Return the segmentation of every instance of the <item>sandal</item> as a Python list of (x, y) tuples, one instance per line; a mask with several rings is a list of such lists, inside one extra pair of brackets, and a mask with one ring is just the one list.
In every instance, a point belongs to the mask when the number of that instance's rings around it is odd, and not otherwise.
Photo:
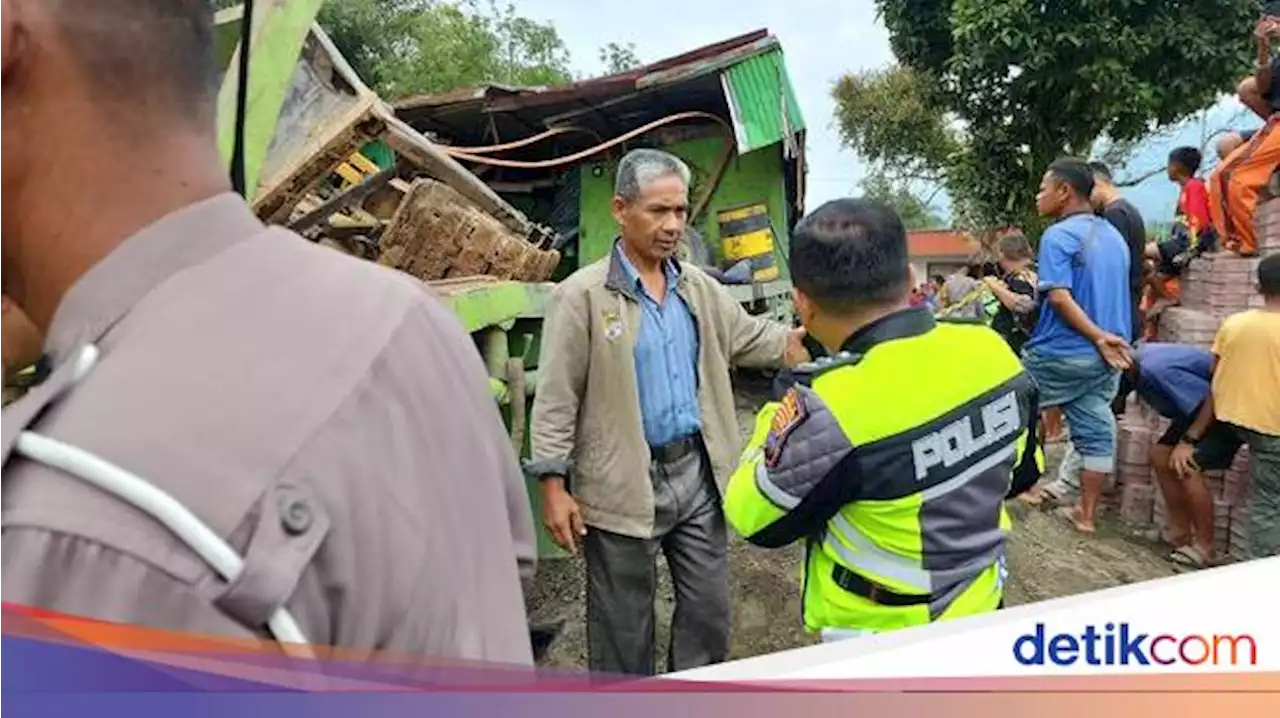
[(1187, 538), (1179, 540), (1172, 539), (1162, 530), (1158, 528), (1153, 528), (1137, 533), (1138, 537), (1145, 541), (1175, 550), (1189, 544), (1191, 540), (1189, 536)]
[(1056, 505), (1063, 505), (1070, 501), (1072, 492), (1070, 488), (1063, 485), (1060, 480), (1053, 480), (1040, 487), (1040, 495), (1042, 499), (1047, 500)]
[(1074, 526), (1076, 530), (1083, 534), (1090, 535), (1095, 533), (1095, 528), (1082, 523), (1078, 515), (1078, 507), (1074, 506), (1064, 506), (1058, 508), (1055, 513), (1068, 521)]
[(1034, 507), (1038, 507), (1044, 502), (1043, 489), (1039, 486), (1035, 486), (1016, 497), (1019, 501), (1028, 506)]
[(1196, 547), (1194, 545), (1188, 544), (1175, 549), (1170, 555), (1169, 560), (1181, 566), (1194, 569), (1203, 569), (1212, 566), (1212, 559), (1208, 557)]

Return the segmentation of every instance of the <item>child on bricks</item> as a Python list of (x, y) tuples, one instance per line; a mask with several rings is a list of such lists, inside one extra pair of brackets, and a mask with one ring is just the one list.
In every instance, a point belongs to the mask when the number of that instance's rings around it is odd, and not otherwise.
[(1229, 424), (1242, 442), (1249, 446), (1252, 456), (1252, 483), (1247, 506), (1251, 519), (1248, 558), (1254, 559), (1277, 555), (1280, 551), (1280, 255), (1272, 255), (1260, 261), (1257, 272), (1259, 289), (1265, 302), (1262, 308), (1238, 313), (1227, 318), (1218, 331), (1213, 347), (1212, 389), (1193, 423), (1173, 450), (1170, 461), (1179, 476), (1189, 476), (1198, 469), (1195, 447), (1215, 420)]

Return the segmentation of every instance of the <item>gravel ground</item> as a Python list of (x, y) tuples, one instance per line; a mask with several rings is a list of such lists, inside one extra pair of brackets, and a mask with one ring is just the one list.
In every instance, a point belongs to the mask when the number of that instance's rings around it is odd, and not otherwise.
[[(1028, 603), (1173, 575), (1175, 569), (1154, 546), (1123, 527), (1114, 511), (1101, 513), (1096, 534), (1086, 538), (1050, 512), (1015, 503), (1011, 508), (1015, 525), (1008, 548), (1011, 577), (1005, 596), (1008, 605)], [(799, 589), (801, 547), (770, 551), (754, 548), (731, 534), (729, 558), (734, 604), (734, 631), (731, 658), (743, 658), (813, 644), (817, 637), (806, 634), (801, 627)], [(541, 565), (532, 604), (534, 621), (565, 620), (565, 628), (542, 663), (551, 668), (586, 668), (586, 652), (584, 615), (585, 585), (580, 559), (545, 560)], [(673, 598), (672, 585), (662, 564), (657, 606), (659, 670), (663, 669)], [(764, 386), (756, 381), (738, 381), (738, 419), (745, 437), (764, 398)], [(1050, 450), (1050, 473), (1055, 472), (1061, 450)]]

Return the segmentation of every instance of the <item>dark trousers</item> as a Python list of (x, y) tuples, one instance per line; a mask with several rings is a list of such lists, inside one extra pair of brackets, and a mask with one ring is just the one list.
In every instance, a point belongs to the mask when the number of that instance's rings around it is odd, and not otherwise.
[(655, 497), (655, 524), (652, 538), (636, 538), (590, 528), (583, 543), (587, 572), (587, 633), (590, 671), (595, 672), (642, 675), (655, 675), (655, 599), (658, 553), (665, 555), (675, 589), (675, 604), (668, 655), (668, 670), (678, 671), (720, 662), (727, 658), (731, 628), (726, 525), (704, 450), (699, 448), (674, 461), (653, 461), (650, 472)]

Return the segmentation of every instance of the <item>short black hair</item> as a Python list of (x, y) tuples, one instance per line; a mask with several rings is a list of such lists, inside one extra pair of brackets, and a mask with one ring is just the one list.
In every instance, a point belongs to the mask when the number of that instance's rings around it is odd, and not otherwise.
[(823, 309), (835, 313), (851, 313), (865, 308), (881, 306), (902, 298), (908, 293), (909, 269), (906, 229), (897, 213), (885, 204), (865, 198), (848, 198), (829, 201), (801, 220), (792, 233), (789, 264), (794, 285)]
[(1169, 153), (1169, 163), (1174, 164), (1184, 169), (1191, 175), (1197, 174), (1202, 162), (1202, 154), (1200, 150), (1194, 147), (1189, 146), (1177, 147)]
[(1094, 160), (1088, 163), (1088, 165), (1095, 177), (1103, 179), (1108, 182), (1113, 182), (1113, 176), (1110, 168), (1103, 162)]
[(935, 282), (940, 285), (945, 283), (946, 279), (944, 275), (940, 274), (935, 274), (930, 277), (931, 281)]
[(48, 7), (59, 30), (83, 70), (102, 97), (123, 104), (144, 106), (151, 103), (206, 120), (213, 118), (219, 72), (215, 58), (212, 2), (206, 0), (40, 0)]
[(1262, 259), (1259, 263), (1257, 270), (1258, 281), (1261, 293), (1265, 296), (1270, 297), (1280, 296), (1280, 254), (1274, 254)]
[(1090, 197), (1095, 183), (1092, 168), (1082, 159), (1070, 157), (1063, 157), (1054, 161), (1049, 165), (1048, 172), (1060, 181), (1064, 183), (1076, 194), (1085, 200)]

